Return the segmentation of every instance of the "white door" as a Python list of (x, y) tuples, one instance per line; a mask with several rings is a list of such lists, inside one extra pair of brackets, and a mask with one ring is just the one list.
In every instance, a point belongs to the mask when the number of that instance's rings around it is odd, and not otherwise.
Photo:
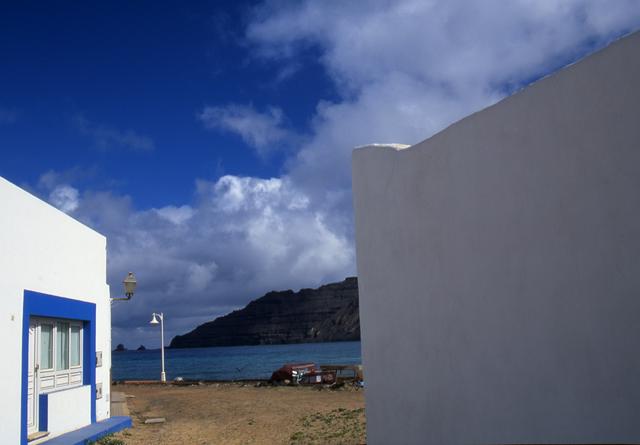
[(28, 371), (27, 412), (27, 418), (28, 434), (38, 431), (38, 366), (38, 324), (34, 321), (30, 321), (29, 330), (29, 336)]

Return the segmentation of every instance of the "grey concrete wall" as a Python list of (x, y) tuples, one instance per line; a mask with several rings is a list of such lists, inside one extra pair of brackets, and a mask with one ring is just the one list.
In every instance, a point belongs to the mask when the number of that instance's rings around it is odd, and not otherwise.
[(363, 354), (365, 370), (368, 444), (640, 443), (640, 34), (634, 34), (493, 106), (460, 121), (426, 141), (404, 150), (372, 146), (353, 151), (353, 181)]

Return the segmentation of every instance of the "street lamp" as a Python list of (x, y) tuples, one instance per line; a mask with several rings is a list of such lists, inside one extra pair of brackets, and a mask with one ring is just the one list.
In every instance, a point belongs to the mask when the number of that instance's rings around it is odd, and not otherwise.
[[(163, 322), (164, 320), (163, 313), (158, 313), (160, 314), (154, 312), (152, 315), (152, 319), (149, 324), (155, 325), (160, 324), (161, 328), (161, 382), (166, 382), (165, 366), (164, 355), (164, 333)], [(159, 317), (160, 322), (157, 321)]]
[(125, 290), (125, 297), (119, 297), (111, 298), (111, 301), (122, 300), (130, 300), (133, 295), (134, 295), (137, 284), (136, 278), (132, 272), (129, 272), (123, 281), (124, 286)]

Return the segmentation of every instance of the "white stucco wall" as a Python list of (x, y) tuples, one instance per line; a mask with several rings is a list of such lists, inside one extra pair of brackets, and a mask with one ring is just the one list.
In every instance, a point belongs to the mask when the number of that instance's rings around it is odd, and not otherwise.
[(48, 422), (48, 426), (51, 431), (61, 432), (74, 430), (91, 423), (91, 414), (89, 410), (81, 408), (89, 405), (91, 401), (91, 387), (88, 385), (53, 392), (48, 395), (48, 409), (49, 413)]
[(640, 34), (634, 34), (491, 107), (458, 122), (437, 135), (410, 148), (371, 147), (354, 150), (353, 180), (363, 356), (366, 379), (367, 442), (371, 444), (640, 443), (640, 107)]
[(3, 345), (3, 358), (0, 362), (0, 394), (4, 395), (0, 408), (0, 443), (20, 443), (22, 329), (23, 293), (25, 289), (88, 302), (96, 303), (96, 351), (103, 351), (103, 366), (96, 369), (96, 383), (104, 382), (104, 397), (97, 401), (96, 411), (97, 421), (109, 416), (110, 329), (111, 324), (110, 315), (109, 291), (106, 281), (106, 238), (0, 177), (0, 328), (0, 338), (6, 339)]

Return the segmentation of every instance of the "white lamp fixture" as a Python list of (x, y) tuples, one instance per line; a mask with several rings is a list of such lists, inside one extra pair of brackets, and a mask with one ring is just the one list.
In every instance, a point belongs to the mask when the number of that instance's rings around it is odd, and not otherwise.
[(129, 272), (127, 276), (123, 281), (123, 282), (125, 289), (125, 294), (128, 298), (132, 297), (135, 291), (137, 285), (137, 281), (133, 273)]
[(155, 313), (155, 311), (152, 315), (152, 319), (149, 324), (155, 325), (160, 324), (161, 330), (161, 382), (166, 382), (165, 366), (164, 351), (164, 333), (163, 324), (164, 318), (163, 313)]
[(137, 285), (137, 281), (133, 273), (130, 271), (123, 281), (123, 283), (125, 290), (125, 297), (119, 297), (111, 298), (111, 301), (122, 300), (130, 300), (134, 294)]

